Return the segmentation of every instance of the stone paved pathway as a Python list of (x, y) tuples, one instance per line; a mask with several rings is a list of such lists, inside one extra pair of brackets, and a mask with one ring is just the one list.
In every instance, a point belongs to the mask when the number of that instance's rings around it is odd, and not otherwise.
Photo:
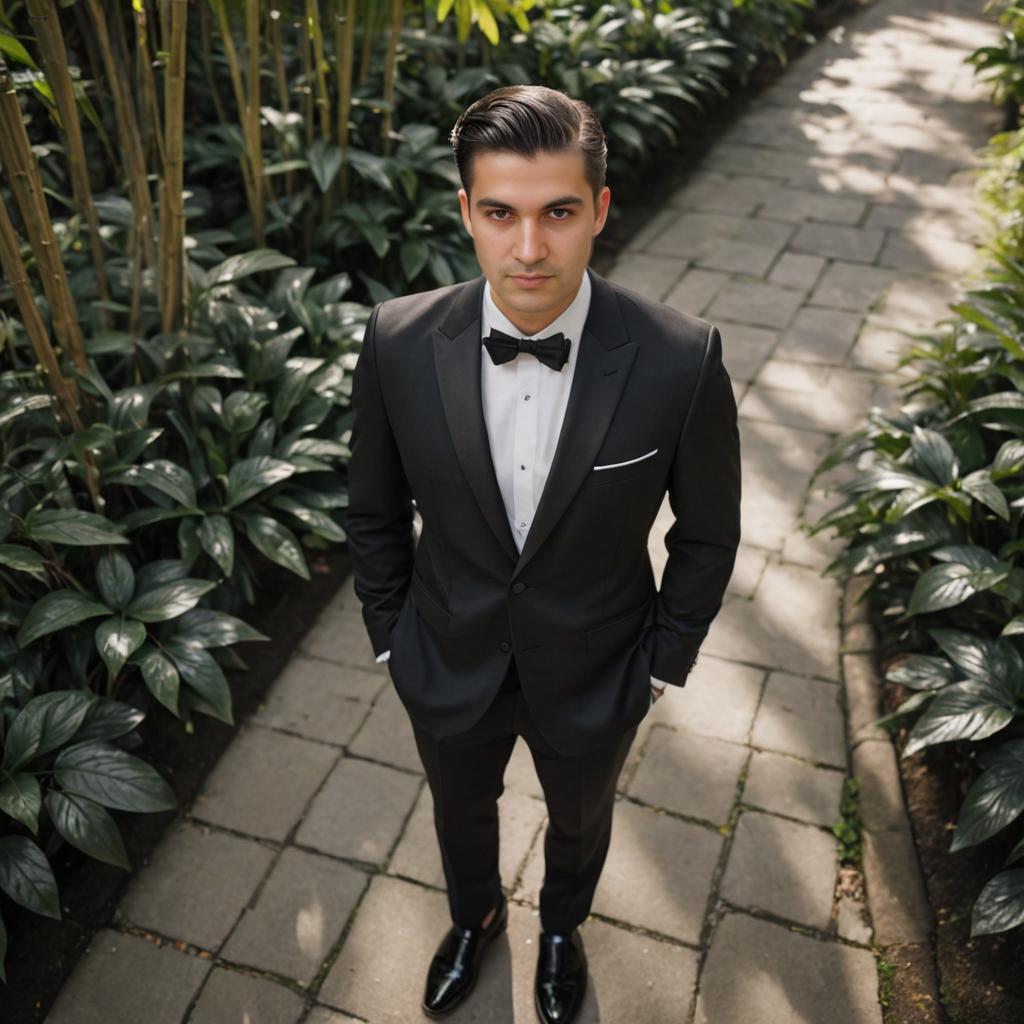
[[(872, 401), (889, 400), (893, 352), (940, 316), (973, 256), (972, 176), (964, 172), (997, 120), (962, 57), (996, 33), (968, 0), (882, 0), (805, 55), (741, 117), (617, 262), (612, 278), (720, 325), (740, 404), (745, 472), (744, 541), (728, 599), (685, 690), (671, 690), (645, 720), (623, 775), (608, 863), (584, 933), (593, 977), (582, 1021), (714, 1024), (880, 1024), (870, 924), (835, 897), (838, 863), (831, 833), (850, 756), (846, 745), (835, 584), (819, 578), (830, 545), (801, 535), (797, 523), (824, 507), (809, 477), (835, 433), (857, 424)], [(119, 927), (98, 934), (47, 1018), (55, 1023), (415, 1022), (427, 963), (448, 920), (427, 790), (404, 711), (371, 654), (350, 582), (324, 612), (255, 718), (240, 731), (188, 816), (174, 826), (122, 901)], [(502, 803), (502, 871), (513, 898), (508, 937), (484, 966), (475, 996), (452, 1020), (529, 1022), (545, 809), (527, 751), (520, 741), (509, 769)], [(651, 539), (654, 559), (663, 562), (667, 507)]]

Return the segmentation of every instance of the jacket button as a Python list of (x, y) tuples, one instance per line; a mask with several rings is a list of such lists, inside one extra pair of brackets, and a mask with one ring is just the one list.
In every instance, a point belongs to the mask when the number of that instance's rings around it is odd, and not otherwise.
[(508, 641), (501, 641), (499, 645), (501, 652), (507, 652), (511, 650), (511, 643)]
[(521, 582), (516, 582), (512, 587), (512, 592), (515, 594), (521, 594), (527, 589), (525, 584)]

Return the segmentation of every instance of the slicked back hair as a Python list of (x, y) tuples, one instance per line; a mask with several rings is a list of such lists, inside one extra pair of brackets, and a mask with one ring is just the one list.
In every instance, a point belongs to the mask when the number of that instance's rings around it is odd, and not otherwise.
[(576, 148), (583, 156), (585, 177), (592, 189), (595, 206), (606, 177), (607, 144), (602, 126), (591, 108), (584, 101), (572, 98), (561, 91), (538, 85), (513, 85), (499, 88), (472, 103), (460, 116), (449, 136), (463, 189), (471, 195), (474, 156), (482, 152), (505, 151), (531, 159), (538, 151), (554, 153)]

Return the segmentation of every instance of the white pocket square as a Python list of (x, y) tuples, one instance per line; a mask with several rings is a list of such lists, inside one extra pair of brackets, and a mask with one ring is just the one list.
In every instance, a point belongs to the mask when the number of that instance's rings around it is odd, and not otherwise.
[(651, 457), (657, 453), (658, 449), (656, 448), (645, 454), (629, 460), (612, 464), (600, 465), (593, 466), (593, 470), (605, 470), (633, 464)]

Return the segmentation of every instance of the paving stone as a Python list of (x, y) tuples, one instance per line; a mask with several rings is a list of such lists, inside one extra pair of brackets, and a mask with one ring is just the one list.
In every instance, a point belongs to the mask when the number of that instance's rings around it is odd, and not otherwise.
[(187, 1007), (210, 969), (211, 961), (178, 951), (170, 944), (159, 945), (143, 938), (111, 929), (104, 929), (95, 934), (60, 991), (45, 1020), (51, 1024), (109, 1024), (113, 1021), (124, 1022), (145, 1021), (149, 1024), (179, 1024)]
[(827, 194), (817, 191), (809, 191), (788, 187), (778, 187), (767, 197), (757, 216), (762, 218), (796, 224), (811, 222), (824, 222), (847, 225), (856, 224), (864, 214), (867, 204), (863, 199)]
[(229, 960), (278, 974), (309, 984), (332, 949), (368, 882), (365, 872), (331, 859), (291, 847), (284, 849), (253, 906), (247, 908), (222, 950), (222, 956)]
[(907, 820), (902, 788), (896, 754), (891, 740), (886, 738), (869, 740), (860, 743), (852, 750), (852, 769), (854, 776), (860, 780), (860, 812), (865, 829), (872, 831), (900, 828)]
[(229, 933), (265, 874), (275, 852), (261, 843), (179, 820), (172, 825), (156, 849), (149, 864), (133, 878), (118, 910), (119, 919), (216, 951)]
[[(318, 996), (320, 1002), (368, 1021), (407, 1024), (422, 1017), (421, 1003), (427, 970), (438, 943), (451, 925), (445, 894), (381, 874), (373, 878), (338, 957), (325, 978)], [(478, 984), (492, 972), (507, 971), (507, 939), (499, 938), (481, 966)], [(380, 955), (385, 944), (389, 955)]]
[[(661, 728), (653, 728), (646, 743), (642, 759), (628, 789), (629, 795), (644, 803), (717, 824), (724, 824), (736, 799), (738, 778), (749, 752), (745, 746), (708, 737)], [(699, 785), (685, 784), (698, 779)]]
[(862, 324), (862, 317), (858, 314), (817, 307), (806, 307), (799, 310), (792, 322), (783, 335), (774, 353), (776, 357), (783, 359), (841, 365), (852, 347)]
[(717, 293), (730, 279), (730, 274), (694, 267), (686, 272), (682, 278), (665, 299), (666, 304), (678, 310), (700, 317), (704, 310)]
[(764, 386), (756, 381), (745, 393), (739, 407), (739, 416), (759, 420), (764, 420), (804, 429), (837, 433), (851, 431), (861, 424), (875, 387), (874, 381), (849, 379), (816, 393)]
[(774, 331), (739, 323), (731, 323), (715, 320), (722, 339), (723, 361), (732, 380), (740, 382), (753, 380), (757, 375), (761, 366), (778, 343), (779, 334)]
[(875, 832), (863, 832), (863, 852), (867, 894), (876, 943), (883, 946), (901, 943), (928, 942), (934, 925), (934, 917), (925, 892), (915, 845), (907, 822), (899, 828)]
[(982, 238), (984, 222), (976, 209), (957, 209), (935, 211), (886, 203), (873, 204), (864, 223), (865, 227), (894, 229), (900, 231), (938, 235), (976, 243)]
[[(620, 800), (616, 805), (609, 853), (596, 893), (592, 909), (595, 914), (694, 944), (698, 941), (713, 873), (724, 840), (717, 832)], [(530, 860), (542, 856), (542, 850), (535, 848)], [(680, 870), (681, 859), (686, 865), (685, 871)]]
[(293, 655), (281, 675), (274, 683), (251, 720), (257, 724), (296, 733), (308, 738), (339, 745), (347, 744), (366, 716), (370, 703), (388, 683), (380, 674), (348, 666), (342, 667), (318, 659)]
[(838, 687), (830, 683), (779, 673), (773, 673), (769, 676), (754, 726), (751, 741), (755, 747), (788, 753), (819, 763), (845, 767), (845, 742)]
[[(401, 839), (388, 865), (388, 873), (406, 877), (443, 890), (446, 886), (435, 829), (433, 799), (428, 787), (424, 786)], [(507, 790), (498, 801), (499, 817), (499, 867), (503, 886), (510, 892), (533, 843), (546, 819), (546, 806), (542, 800)]]
[(327, 1007), (322, 1006), (318, 1006), (313, 1008), (310, 1014), (305, 1020), (304, 1024), (360, 1024), (357, 1018), (339, 1012)]
[(884, 372), (891, 370), (896, 364), (899, 358), (912, 342), (911, 338), (904, 332), (887, 328), (872, 318), (865, 322), (848, 356), (848, 363), (854, 367)]
[(299, 652), (340, 665), (349, 665), (386, 676), (387, 672), (385, 665), (376, 662), (361, 613), (356, 608), (328, 606), (321, 614), (314, 625), (299, 644)]
[(655, 241), (648, 246), (649, 252), (662, 256), (689, 259), (702, 258), (713, 243), (720, 239), (731, 237), (742, 225), (745, 218), (723, 213), (685, 212), (661, 233)]
[(956, 300), (958, 290), (952, 282), (917, 277), (896, 280), (882, 303), (873, 312), (873, 320), (887, 326), (914, 332), (930, 330), (938, 321), (953, 316), (948, 305)]
[(810, 394), (818, 393), (827, 387), (831, 368), (825, 365), (802, 362), (773, 357), (766, 362), (758, 375), (757, 381), (759, 385), (771, 388), (802, 392)]
[(409, 716), (393, 686), (388, 686), (380, 695), (356, 736), (349, 745), (349, 753), (361, 757), (404, 768), (422, 775), (423, 770)]
[(688, 260), (667, 256), (630, 252), (619, 257), (614, 266), (606, 276), (608, 280), (653, 300), (660, 301), (669, 293), (689, 266)]
[(739, 171), (751, 176), (784, 179), (799, 172), (805, 164), (805, 155), (798, 153), (768, 149), (763, 147), (719, 142), (704, 158), (702, 165), (712, 170), (728, 171)]
[(866, 740), (883, 740), (892, 743), (888, 733), (882, 728), (873, 724), (882, 714), (879, 704), (878, 682), (872, 653), (843, 654), (842, 663), (847, 710), (848, 732), (851, 748)]
[(772, 752), (754, 751), (752, 757), (742, 796), (743, 803), (818, 825), (831, 826), (838, 817), (844, 777), (841, 772), (813, 766), (789, 756)]
[(790, 224), (758, 218), (746, 218), (734, 234), (733, 239), (771, 248), (777, 252), (785, 247), (793, 235), (795, 228)]
[(189, 1015), (188, 1024), (297, 1024), (304, 1010), (304, 1000), (301, 995), (265, 978), (248, 975), (235, 970), (215, 968), (210, 974), (193, 1012)]
[(787, 326), (803, 301), (804, 291), (784, 288), (754, 280), (739, 280), (727, 284), (714, 299), (706, 314), (714, 323), (721, 319), (768, 328), (782, 328)]
[(791, 244), (793, 249), (836, 259), (865, 263), (873, 263), (881, 251), (885, 237), (885, 231), (829, 224), (807, 223), (800, 227)]
[(727, 590), (729, 592), (747, 598), (753, 597), (767, 561), (769, 553), (742, 543), (738, 549), (733, 571)]
[(885, 169), (868, 166), (860, 166), (844, 156), (821, 155), (810, 159), (786, 180), (787, 185), (796, 189), (819, 190), (825, 193), (841, 195), (846, 198), (860, 198), (865, 201), (888, 195), (888, 175)]
[[(801, 512), (799, 526), (787, 536), (782, 551), (782, 561), (814, 569), (822, 573), (828, 566), (845, 548), (842, 538), (836, 535), (835, 531), (827, 530), (811, 535), (808, 530), (838, 503), (838, 497), (831, 493), (812, 492)], [(865, 405), (861, 410), (861, 416), (866, 409)]]
[(761, 245), (738, 239), (728, 238), (719, 238), (705, 246), (701, 255), (695, 257), (699, 266), (726, 272), (761, 276), (766, 273), (778, 254), (780, 247)]
[(882, 1012), (878, 1000), (877, 964), (871, 951), (812, 938), (773, 923), (730, 912), (717, 927), (702, 974), (694, 1024), (723, 1024), (747, 1021), (770, 1024), (882, 1024)]
[(889, 269), (835, 260), (828, 268), (810, 297), (809, 301), (817, 305), (866, 313), (877, 303), (896, 278), (896, 273)]
[(334, 747), (255, 726), (247, 726), (240, 730), (208, 778), (193, 807), (194, 816), (204, 821), (267, 839), (283, 841), (301, 817), (306, 806), (340, 754)]
[(838, 936), (853, 942), (868, 945), (872, 942), (873, 933), (870, 923), (867, 919), (867, 906), (855, 900), (851, 896), (844, 894), (837, 901), (836, 931)]
[(647, 221), (639, 231), (634, 234), (624, 248), (625, 252), (637, 252), (645, 250), (649, 244), (655, 240), (665, 228), (679, 218), (681, 212), (677, 209), (670, 206), (657, 210)]
[(878, 258), (879, 264), (904, 270), (917, 269), (928, 271), (938, 271), (957, 276), (966, 275), (978, 266), (980, 258), (976, 247), (971, 243), (958, 241), (939, 235), (891, 231)]
[(506, 790), (520, 793), (538, 798), (543, 800), (543, 791), (539, 781), (529, 748), (525, 741), (522, 737), (518, 737), (505, 772), (504, 783)]
[(739, 818), (721, 886), (721, 895), (732, 904), (751, 909), (756, 909), (823, 930), (828, 927), (831, 917), (832, 901), (838, 864), (835, 837), (818, 827), (752, 811), (744, 811)]
[(790, 288), (810, 290), (826, 263), (825, 259), (821, 257), (797, 253), (783, 252), (768, 277), (769, 282)]
[(350, 858), (373, 864), (383, 864), (395, 843), (422, 784), (421, 778), (393, 768), (345, 756), (339, 761), (314, 799), (294, 838), (296, 842), (335, 856)]
[(765, 194), (775, 187), (775, 183), (758, 177), (744, 174), (732, 175), (709, 171), (698, 180), (686, 184), (670, 196), (669, 203), (674, 207), (697, 210), (702, 212), (711, 211), (728, 213), (737, 216), (745, 216), (752, 213)]
[(646, 719), (655, 724), (668, 725), (692, 733), (741, 743), (747, 740), (755, 715), (765, 675), (764, 670), (720, 659), (702, 652), (684, 687), (675, 687), (654, 705)]

